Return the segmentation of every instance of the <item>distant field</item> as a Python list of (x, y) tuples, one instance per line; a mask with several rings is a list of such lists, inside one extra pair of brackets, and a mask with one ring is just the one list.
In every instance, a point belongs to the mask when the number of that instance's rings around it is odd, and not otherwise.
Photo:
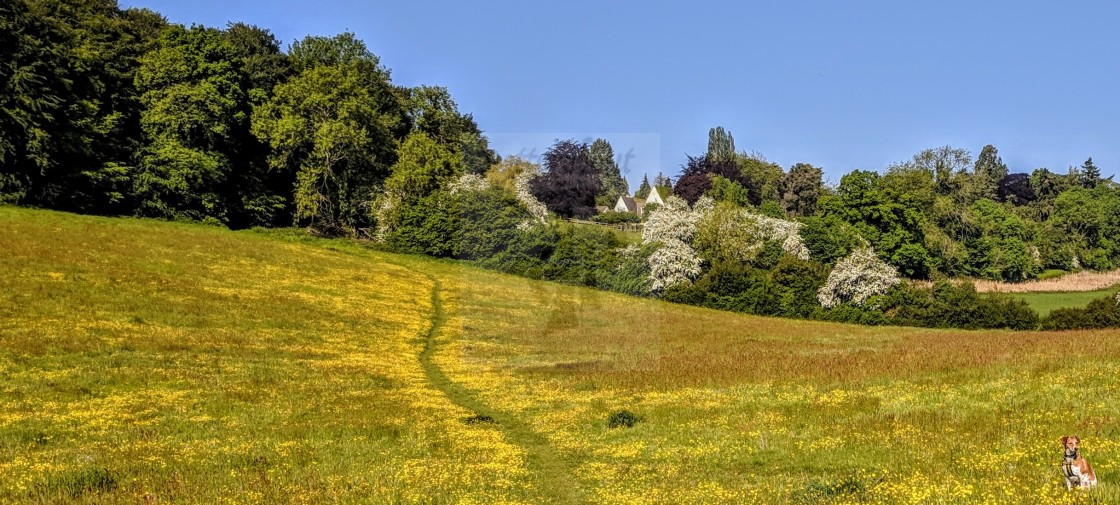
[(1120, 290), (1120, 285), (1107, 289), (1092, 291), (1020, 293), (1013, 293), (1014, 297), (1025, 300), (1034, 309), (1044, 316), (1056, 309), (1062, 308), (1085, 307), (1090, 302), (1095, 299), (1107, 296), (1115, 296)]
[[(288, 232), (231, 232), (203, 226), (89, 217), (0, 207), (0, 441), (0, 502), (175, 503), (257, 502), (262, 503), (1115, 503), (1120, 490), (1120, 342), (1114, 331), (1046, 332), (981, 332), (856, 326), (744, 316), (505, 276), (446, 261), (381, 253), (349, 242), (316, 240)], [(1093, 494), (1067, 493), (1059, 477), (1059, 436), (1078, 433), (1103, 485)], [(625, 408), (641, 418), (633, 427), (609, 428), (608, 415)]]

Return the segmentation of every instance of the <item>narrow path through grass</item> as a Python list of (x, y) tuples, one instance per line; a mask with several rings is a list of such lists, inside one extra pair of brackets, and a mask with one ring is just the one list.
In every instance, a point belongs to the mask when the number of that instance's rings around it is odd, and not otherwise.
[(554, 503), (582, 503), (582, 493), (567, 464), (554, 450), (546, 438), (510, 414), (491, 408), (483, 403), (469, 390), (451, 380), (432, 359), (438, 348), (437, 335), (448, 319), (443, 307), (441, 293), (442, 285), (438, 278), (425, 272), (398, 265), (423, 274), (433, 283), (431, 297), (432, 309), (431, 322), (419, 361), (430, 382), (454, 403), (473, 412), (477, 417), (487, 416), (508, 435), (508, 440), (526, 450), (529, 469), (536, 477), (542, 496), (554, 497)]

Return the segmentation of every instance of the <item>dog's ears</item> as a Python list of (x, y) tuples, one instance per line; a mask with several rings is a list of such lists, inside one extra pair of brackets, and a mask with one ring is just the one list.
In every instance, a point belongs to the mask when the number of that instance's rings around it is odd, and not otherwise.
[(1062, 437), (1061, 438), (1061, 443), (1063, 447), (1065, 446), (1069, 438), (1068, 436), (1064, 436)]
[(1069, 437), (1074, 440), (1074, 442), (1079, 444), (1080, 442), (1080, 440), (1078, 436), (1076, 435)]

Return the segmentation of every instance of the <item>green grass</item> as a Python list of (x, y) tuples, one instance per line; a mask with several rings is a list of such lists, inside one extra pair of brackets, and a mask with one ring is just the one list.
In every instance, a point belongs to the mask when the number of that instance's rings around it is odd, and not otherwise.
[(1054, 309), (1084, 307), (1094, 299), (1115, 295), (1120, 292), (1120, 285), (1108, 289), (1093, 291), (1067, 292), (1014, 293), (1010, 295), (1025, 301), (1042, 316), (1048, 315)]
[[(1114, 379), (1120, 372), (1120, 341), (1113, 331), (1046, 332), (966, 331), (854, 326), (745, 316), (506, 276), (454, 262), (385, 253), (355, 242), (314, 239), (292, 230), (232, 232), (196, 225), (91, 217), (0, 207), (0, 470), (0, 502), (169, 503), (1111, 503), (1120, 500), (1120, 406)], [(1066, 493), (1058, 475), (1059, 436), (1078, 433), (1103, 485), (1093, 493)]]

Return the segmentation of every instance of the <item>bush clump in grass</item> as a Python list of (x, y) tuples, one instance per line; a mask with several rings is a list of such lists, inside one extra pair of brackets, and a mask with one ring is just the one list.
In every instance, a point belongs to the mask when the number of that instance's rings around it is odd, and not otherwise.
[(464, 419), (464, 423), (468, 425), (489, 424), (497, 424), (496, 420), (492, 416), (486, 415), (475, 415)]
[(627, 410), (620, 410), (615, 412), (612, 412), (608, 418), (608, 427), (612, 429), (622, 427), (631, 428), (643, 419), (641, 417)]

